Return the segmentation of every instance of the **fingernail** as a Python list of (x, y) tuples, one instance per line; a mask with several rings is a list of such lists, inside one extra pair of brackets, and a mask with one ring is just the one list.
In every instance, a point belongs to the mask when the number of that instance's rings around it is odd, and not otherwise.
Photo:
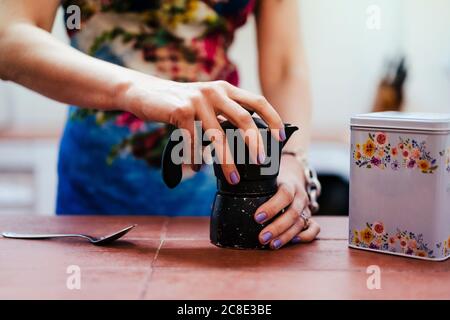
[(273, 247), (273, 249), (279, 249), (282, 245), (282, 244), (281, 240), (277, 239), (275, 240), (274, 240), (272, 245)]
[(264, 243), (268, 242), (272, 237), (273, 236), (271, 232), (267, 232), (262, 235), (262, 239)]
[(285, 130), (284, 128), (280, 129), (279, 134), (279, 136), (281, 141), (285, 141), (286, 139), (286, 135)]
[(261, 152), (262, 153), (259, 153), (257, 157), (258, 163), (259, 164), (263, 164), (265, 162), (266, 158), (265, 154)]
[(236, 171), (233, 171), (230, 175), (230, 179), (233, 185), (235, 185), (239, 183), (239, 177)]
[(293, 244), (297, 244), (301, 242), (301, 238), (299, 236), (295, 236), (291, 241)]
[(256, 216), (256, 222), (261, 223), (265, 220), (267, 219), (267, 214), (264, 212), (260, 212), (262, 213), (258, 213)]

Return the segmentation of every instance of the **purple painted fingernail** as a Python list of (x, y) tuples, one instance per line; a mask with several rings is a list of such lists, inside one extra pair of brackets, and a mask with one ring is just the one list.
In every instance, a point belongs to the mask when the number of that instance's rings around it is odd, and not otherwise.
[(265, 154), (261, 152), (261, 153), (258, 154), (257, 158), (258, 164), (263, 164), (265, 162), (266, 158)]
[(236, 171), (233, 171), (230, 175), (230, 179), (233, 185), (234, 185), (238, 184), (240, 180), (238, 175)]
[(291, 241), (293, 244), (297, 244), (301, 242), (301, 238), (299, 236), (295, 236)]
[(255, 220), (257, 221), (255, 222), (261, 223), (265, 220), (267, 219), (267, 214), (264, 212), (259, 213), (257, 214)]
[(274, 240), (272, 245), (273, 247), (273, 249), (279, 249), (282, 245), (282, 241), (278, 239), (277, 239), (275, 240)]
[(262, 239), (264, 243), (268, 242), (272, 237), (273, 236), (271, 232), (266, 232), (262, 235)]
[(281, 141), (285, 141), (286, 139), (286, 135), (285, 130), (284, 128), (280, 129), (279, 134), (279, 136)]

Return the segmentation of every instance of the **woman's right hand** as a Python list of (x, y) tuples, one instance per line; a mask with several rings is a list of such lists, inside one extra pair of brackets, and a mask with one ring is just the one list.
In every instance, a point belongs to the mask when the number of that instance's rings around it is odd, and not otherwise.
[[(256, 163), (263, 163), (266, 157), (262, 138), (248, 110), (256, 112), (268, 125), (274, 137), (282, 141), (286, 139), (283, 122), (277, 112), (263, 96), (257, 95), (236, 87), (224, 81), (181, 83), (149, 77), (150, 79), (141, 79), (137, 85), (134, 81), (127, 85), (118, 99), (120, 108), (132, 113), (143, 120), (169, 123), (181, 129), (185, 129), (189, 134), (188, 140), (190, 144), (192, 169), (199, 166), (194, 164), (194, 143), (189, 138), (194, 136), (195, 129), (194, 121), (201, 121), (203, 131), (214, 129), (215, 135), (208, 137), (213, 143), (217, 156), (221, 162), (224, 175), (230, 184), (239, 184), (240, 177), (233, 160), (225, 134), (218, 121), (218, 116), (223, 116), (245, 133), (246, 140), (252, 160)], [(256, 143), (248, 141), (249, 137), (256, 137)]]

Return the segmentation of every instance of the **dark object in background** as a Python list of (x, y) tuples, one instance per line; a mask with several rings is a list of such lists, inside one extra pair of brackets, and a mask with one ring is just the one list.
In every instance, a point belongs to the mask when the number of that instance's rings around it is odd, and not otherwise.
[[(262, 165), (251, 163), (248, 149), (239, 133), (234, 135), (234, 144), (230, 145), (241, 181), (236, 185), (230, 185), (225, 178), (220, 165), (215, 160), (214, 165), (214, 171), (217, 178), (217, 191), (211, 215), (210, 234), (211, 242), (217, 246), (242, 249), (257, 249), (267, 247), (260, 243), (258, 237), (263, 228), (272, 221), (268, 221), (264, 224), (257, 223), (254, 218), (254, 214), (258, 207), (272, 197), (277, 191), (277, 179), (281, 154), (281, 150), (290, 137), (299, 128), (286, 124), (285, 129), (287, 139), (283, 142), (274, 139), (265, 123), (260, 118), (252, 118), (266, 142), (266, 163)], [(167, 186), (174, 189), (182, 179), (182, 166), (173, 163), (171, 156), (173, 148), (181, 142), (170, 138), (163, 153), (162, 170), (163, 178)], [(221, 124), (223, 130), (238, 130), (230, 122), (226, 121)], [(245, 161), (238, 161), (238, 156), (243, 156), (237, 152), (241, 148), (245, 149)], [(261, 174), (262, 168), (271, 168), (270, 174)], [(272, 150), (273, 146), (277, 146), (276, 150)], [(206, 141), (205, 146), (210, 143)]]
[(319, 181), (321, 182), (322, 188), (321, 194), (318, 200), (320, 206), (318, 212), (314, 215), (329, 215), (348, 216), (349, 208), (349, 182), (345, 179), (337, 175), (327, 174), (320, 174), (319, 172), (318, 177)]
[(379, 84), (372, 112), (396, 111), (401, 111), (403, 104), (403, 90), (407, 76), (407, 72), (405, 64), (405, 58), (400, 58), (399, 61), (389, 63), (387, 67), (386, 73)]

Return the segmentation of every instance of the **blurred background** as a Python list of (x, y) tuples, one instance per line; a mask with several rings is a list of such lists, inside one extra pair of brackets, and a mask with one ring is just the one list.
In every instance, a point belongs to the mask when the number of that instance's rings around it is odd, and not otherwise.
[[(450, 0), (333, 0), (299, 0), (302, 32), (309, 64), (313, 99), (313, 142), (310, 154), (312, 165), (318, 169), (324, 187), (321, 212), (331, 214), (347, 214), (347, 202), (349, 163), (349, 119), (352, 114), (383, 110), (395, 110), (437, 112), (450, 112)], [(28, 213), (50, 215), (54, 214), (55, 193), (57, 180), (56, 169), (58, 144), (66, 115), (66, 107), (13, 84), (0, 81), (0, 214)], [(238, 33), (231, 55), (240, 68), (242, 87), (259, 93), (254, 25), (253, 20)], [(62, 11), (58, 13), (53, 32), (56, 37), (67, 42), (63, 22)]]

